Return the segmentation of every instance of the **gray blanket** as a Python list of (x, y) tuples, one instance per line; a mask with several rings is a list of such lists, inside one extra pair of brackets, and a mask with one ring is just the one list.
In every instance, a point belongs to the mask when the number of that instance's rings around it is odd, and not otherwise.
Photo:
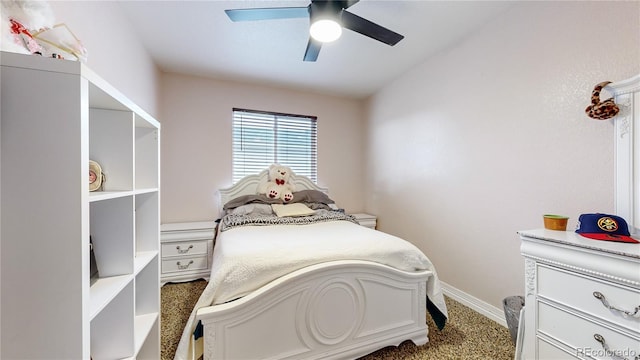
[(314, 215), (295, 217), (280, 217), (273, 215), (241, 215), (229, 214), (224, 216), (220, 223), (220, 231), (225, 231), (235, 227), (251, 225), (255, 226), (268, 225), (299, 225), (310, 224), (320, 222), (343, 220), (349, 221), (358, 224), (358, 223), (354, 216), (346, 214), (341, 211), (333, 211), (321, 209), (316, 211)]

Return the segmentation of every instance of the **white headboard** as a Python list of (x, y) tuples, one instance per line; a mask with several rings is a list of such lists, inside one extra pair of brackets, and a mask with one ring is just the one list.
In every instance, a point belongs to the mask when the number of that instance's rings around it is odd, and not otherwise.
[[(259, 185), (268, 181), (268, 170), (264, 170), (258, 174), (246, 176), (230, 187), (219, 189), (218, 194), (220, 208), (230, 200), (243, 195), (258, 194)], [(295, 186), (295, 191), (308, 190), (318, 190), (328, 195), (328, 189), (319, 186), (314, 183), (307, 177), (291, 173), (290, 180)]]

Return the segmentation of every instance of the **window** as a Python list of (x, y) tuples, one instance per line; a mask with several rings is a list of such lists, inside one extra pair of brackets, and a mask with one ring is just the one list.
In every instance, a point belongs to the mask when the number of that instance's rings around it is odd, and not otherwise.
[(236, 182), (246, 175), (256, 174), (275, 163), (288, 166), (297, 174), (309, 177), (315, 183), (317, 179), (317, 118), (313, 116), (306, 116), (240, 109), (233, 108), (233, 182)]

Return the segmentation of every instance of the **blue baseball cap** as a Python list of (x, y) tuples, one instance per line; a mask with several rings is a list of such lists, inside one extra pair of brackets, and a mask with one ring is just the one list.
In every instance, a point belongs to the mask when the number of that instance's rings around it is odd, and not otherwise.
[(619, 216), (607, 214), (596, 213), (592, 214), (580, 214), (578, 221), (578, 225), (576, 232), (583, 236), (591, 239), (611, 241), (630, 243), (638, 243), (640, 242), (630, 237), (628, 226), (625, 220)]

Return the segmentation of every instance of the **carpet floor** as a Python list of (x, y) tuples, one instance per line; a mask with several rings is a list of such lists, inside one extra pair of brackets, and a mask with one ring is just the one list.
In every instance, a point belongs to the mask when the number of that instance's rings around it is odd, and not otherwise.
[[(515, 347), (511, 341), (508, 329), (450, 298), (445, 297), (449, 315), (448, 323), (442, 331), (438, 330), (429, 316), (427, 320), (429, 331), (429, 342), (421, 346), (417, 346), (408, 340), (397, 347), (386, 347), (359, 359), (362, 360), (390, 360), (435, 359), (439, 360), (456, 359), (477, 359), (510, 360), (514, 358)], [(190, 282), (165, 284), (161, 289), (161, 360), (172, 360), (179, 340), (187, 320), (194, 305), (207, 283), (204, 279)]]

